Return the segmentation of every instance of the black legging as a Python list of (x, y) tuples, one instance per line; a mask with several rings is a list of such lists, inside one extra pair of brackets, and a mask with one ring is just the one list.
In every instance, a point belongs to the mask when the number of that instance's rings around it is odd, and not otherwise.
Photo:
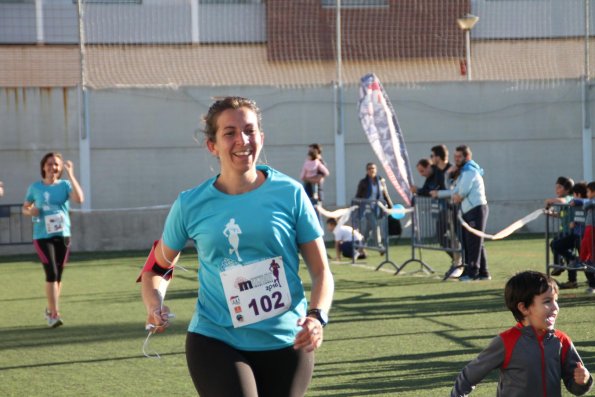
[(188, 331), (186, 341), (186, 358), (189, 371), (198, 394), (203, 397), (303, 397), (311, 380), (314, 364), (314, 353), (307, 353), (303, 349), (295, 350), (291, 347), (277, 350), (263, 351), (240, 351), (216, 339), (208, 337)]
[(61, 280), (64, 267), (68, 260), (70, 245), (70, 238), (58, 236), (45, 239), (40, 239), (34, 240), (34, 246), (41, 261), (46, 275), (46, 282), (60, 282)]

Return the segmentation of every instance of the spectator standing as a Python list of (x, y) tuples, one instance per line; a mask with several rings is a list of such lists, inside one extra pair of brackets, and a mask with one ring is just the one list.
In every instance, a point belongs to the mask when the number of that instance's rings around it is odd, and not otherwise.
[[(436, 237), (441, 247), (448, 249), (446, 252), (452, 260), (451, 266), (445, 274), (445, 278), (456, 278), (461, 275), (463, 270), (460, 252), (450, 251), (450, 249), (456, 250), (460, 248), (456, 231), (456, 212), (451, 204), (441, 200), (441, 202), (437, 203), (438, 209), (436, 220)], [(416, 167), (420, 175), (426, 178), (423, 185), (420, 189), (413, 185), (411, 191), (419, 196), (431, 197), (431, 191), (446, 190), (445, 177), (445, 173), (437, 166), (429, 160), (424, 158), (419, 160)], [(432, 159), (438, 158), (433, 153)], [(436, 146), (441, 149), (441, 146)]]
[[(489, 210), (486, 197), (483, 177), (484, 171), (472, 158), (471, 149), (466, 145), (459, 145), (455, 151), (455, 164), (460, 173), (453, 190), (432, 191), (432, 197), (442, 198), (451, 197), (453, 203), (460, 205), (463, 220), (472, 228), (482, 233), (485, 232)], [(491, 280), (488, 268), (487, 259), (484, 243), (484, 238), (473, 233), (463, 227), (462, 232), (462, 241), (465, 263), (465, 269), (459, 279), (460, 281), (483, 280)]]
[[(554, 208), (555, 215), (560, 218), (560, 229), (557, 236), (551, 241), (550, 246), (553, 254), (554, 264), (563, 265), (569, 265), (570, 262), (562, 263), (562, 259), (568, 259), (569, 262), (572, 258), (572, 254), (570, 250), (574, 247), (574, 237), (571, 229), (572, 217), (569, 207), (555, 207), (555, 205), (568, 205), (573, 198), (572, 191), (574, 185), (574, 181), (568, 177), (561, 176), (557, 178), (554, 186), (556, 197), (546, 199), (544, 203), (546, 209)], [(558, 267), (553, 269), (550, 275), (557, 276), (564, 272), (564, 267)]]
[(383, 211), (375, 204), (379, 201), (384, 203), (388, 208), (392, 208), (393, 204), (387, 189), (386, 183), (384, 178), (378, 175), (377, 170), (377, 165), (371, 162), (366, 165), (366, 177), (360, 180), (357, 187), (355, 198), (368, 200), (372, 201), (364, 205), (360, 205), (359, 212), (359, 216), (360, 220), (365, 221), (365, 227), (360, 228), (366, 243), (371, 239), (375, 240), (380, 250), (382, 255), (385, 249), (383, 245), (383, 235), (378, 221), (383, 215)]
[[(580, 264), (575, 253), (580, 251), (581, 242), (585, 229), (585, 213), (582, 207), (583, 200), (588, 198), (588, 191), (587, 184), (583, 182), (578, 182), (571, 188), (573, 198), (570, 202), (570, 208), (563, 210), (568, 212), (568, 220), (571, 220), (568, 226), (568, 233), (558, 238), (552, 240), (551, 246), (552, 250), (558, 258), (564, 258), (565, 264), (569, 267), (568, 272), (568, 281), (564, 283), (559, 283), (559, 289), (567, 289), (578, 288), (577, 275), (577, 270), (571, 269), (573, 267), (580, 267)], [(564, 269), (559, 267), (551, 271), (552, 275), (558, 275), (562, 273)], [(566, 218), (561, 221), (566, 222)]]
[(448, 148), (443, 144), (432, 146), (431, 150), (430, 159), (432, 163), (437, 169), (438, 177), (442, 179), (442, 183), (445, 187), (445, 189), (449, 188), (454, 181), (453, 172), (456, 167), (448, 161), (449, 153)]
[[(595, 269), (593, 257), (594, 245), (594, 239), (593, 228), (595, 225), (595, 181), (591, 181), (587, 186), (588, 200), (574, 199), (570, 205), (581, 206), (585, 209), (585, 230), (580, 245), (580, 259), (581, 263), (573, 262), (573, 268), (578, 269), (584, 269), (588, 284), (587, 293), (591, 294), (595, 293)], [(569, 270), (569, 277), (574, 272), (575, 285), (571, 286), (578, 289), (578, 284), (576, 281), (576, 270)]]
[(316, 144), (311, 144), (308, 149), (308, 155), (304, 163), (300, 174), (300, 178), (304, 184), (304, 189), (314, 205), (322, 201), (322, 186), (324, 182), (324, 178), (328, 176), (330, 173), (322, 158), (320, 145)]
[(425, 178), (423, 187), (411, 186), (411, 191), (416, 195), (429, 197), (432, 190), (445, 190), (446, 186), (444, 180), (444, 174), (436, 165), (432, 164), (430, 160), (423, 158), (418, 161), (416, 166), (418, 173)]

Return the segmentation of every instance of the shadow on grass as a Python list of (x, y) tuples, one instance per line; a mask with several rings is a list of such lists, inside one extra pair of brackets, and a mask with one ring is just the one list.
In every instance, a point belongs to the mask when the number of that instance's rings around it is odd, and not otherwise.
[(595, 341), (580, 341), (574, 343), (577, 350), (583, 361), (586, 368), (593, 374), (595, 373)]
[[(66, 365), (85, 364), (92, 364), (106, 362), (113, 362), (129, 360), (136, 360), (141, 359), (145, 360), (154, 359), (159, 359), (151, 357), (151, 358), (146, 357), (141, 353), (136, 355), (113, 357), (74, 360), (70, 361), (62, 361), (28, 364), (9, 366), (0, 366), (0, 370), (24, 369), (43, 368)], [(185, 355), (185, 351), (178, 351), (180, 352), (161, 353), (158, 355), (162, 358), (170, 356)]]
[(427, 317), (485, 313), (506, 310), (500, 289), (485, 289), (487, 290), (464, 291), (442, 294), (395, 297), (377, 297), (377, 293), (361, 293), (347, 298), (335, 300), (333, 304), (333, 323), (350, 322), (371, 322), (378, 320), (418, 317)]
[[(318, 363), (313, 377), (323, 379), (330, 377), (334, 377), (336, 381), (331, 385), (315, 386), (310, 391), (319, 391), (328, 394), (346, 396), (396, 395), (400, 392), (428, 390), (439, 388), (447, 388), (453, 385), (458, 372), (467, 364), (469, 360), (460, 360), (460, 356), (466, 355), (477, 354), (477, 349), (460, 349), (420, 354), (408, 354), (383, 356), (365, 359), (336, 362)], [(483, 380), (489, 382), (497, 379), (497, 370)]]
[[(52, 329), (45, 326), (35, 327), (19, 327), (0, 329), (0, 350), (53, 347), (68, 346), (74, 345), (128, 340), (138, 340), (139, 352), (141, 358), (140, 348), (147, 334), (143, 327), (143, 323), (135, 322), (133, 323), (99, 324), (71, 325), (66, 324), (62, 327)], [(185, 336), (187, 332), (187, 322), (173, 323), (163, 335), (168, 336)], [(1, 371), (7, 367), (0, 367)]]
[[(379, 297), (390, 293), (381, 291), (380, 288), (393, 288), (390, 282), (367, 282), (347, 281), (344, 286), (340, 286), (337, 290), (348, 291), (353, 291), (353, 295), (346, 298), (336, 298), (333, 303), (333, 323), (350, 322), (368, 322), (378, 320), (394, 319), (416, 317), (453, 316), (464, 314), (477, 314), (509, 311), (504, 304), (503, 290), (499, 288), (489, 288), (478, 290), (466, 290), (443, 293), (437, 290), (427, 289), (418, 295), (393, 296)], [(574, 308), (579, 307), (591, 308), (595, 302), (595, 296), (577, 295), (570, 295), (562, 294), (559, 299), (559, 303), (563, 311), (565, 306)], [(422, 279), (409, 279), (411, 284), (423, 284), (431, 288), (427, 281)]]
[[(63, 296), (62, 300), (69, 303), (97, 302), (97, 305), (128, 303), (132, 301), (141, 301), (140, 288), (128, 291), (119, 291), (111, 292), (111, 291), (92, 293), (92, 292), (79, 293), (79, 294), (70, 293)], [(167, 292), (166, 301), (171, 302), (172, 300), (191, 299), (197, 298), (198, 288), (188, 288), (186, 289), (172, 289)], [(36, 296), (5, 298), (0, 299), (0, 303), (4, 303), (28, 301), (37, 301), (46, 299), (41, 295)]]

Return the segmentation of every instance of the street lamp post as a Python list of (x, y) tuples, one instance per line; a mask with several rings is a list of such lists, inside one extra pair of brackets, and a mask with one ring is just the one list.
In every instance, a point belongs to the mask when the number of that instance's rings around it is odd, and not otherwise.
[(458, 26), (465, 32), (466, 56), (466, 71), (467, 79), (469, 82), (472, 78), (471, 60), (470, 37), (470, 32), (471, 30), (479, 20), (479, 17), (471, 14), (466, 15), (457, 19)]

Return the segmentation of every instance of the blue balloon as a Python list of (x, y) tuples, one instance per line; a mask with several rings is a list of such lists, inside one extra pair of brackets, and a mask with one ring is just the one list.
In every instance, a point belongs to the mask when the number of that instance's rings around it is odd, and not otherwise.
[(394, 204), (392, 208), (392, 211), (390, 215), (393, 218), (398, 220), (404, 218), (405, 214), (405, 209), (403, 205), (399, 204)]

